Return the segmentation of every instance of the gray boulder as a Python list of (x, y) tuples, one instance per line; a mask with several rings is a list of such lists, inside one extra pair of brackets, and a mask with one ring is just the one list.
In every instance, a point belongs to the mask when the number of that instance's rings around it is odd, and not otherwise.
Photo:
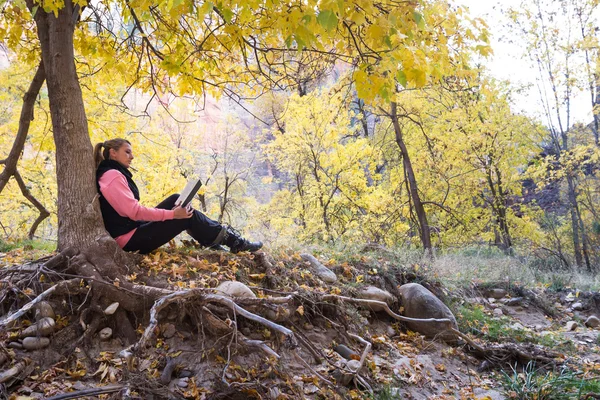
[(404, 309), (404, 316), (412, 318), (425, 319), (433, 318), (438, 319), (444, 318), (450, 320), (450, 324), (438, 322), (406, 322), (408, 328), (431, 338), (438, 338), (447, 342), (456, 342), (456, 336), (452, 333), (447, 331), (448, 326), (458, 330), (456, 319), (448, 307), (432, 293), (420, 284), (410, 283), (401, 286), (399, 290), (402, 297), (402, 302)]
[(585, 322), (585, 326), (593, 328), (600, 326), (600, 319), (594, 315), (592, 315), (588, 317)]

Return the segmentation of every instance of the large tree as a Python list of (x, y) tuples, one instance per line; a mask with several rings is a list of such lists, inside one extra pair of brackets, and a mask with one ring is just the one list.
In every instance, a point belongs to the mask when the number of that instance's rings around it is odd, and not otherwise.
[[(240, 102), (269, 88), (283, 88), (298, 85), (297, 76), (287, 77), (286, 63), (299, 59), (293, 54), (308, 54), (312, 63), (348, 62), (354, 69), (359, 95), (369, 100), (389, 101), (399, 83), (405, 86), (422, 85), (447, 73), (463, 70), (467, 65), (468, 49), (474, 44), (485, 45), (485, 27), (478, 21), (467, 20), (472, 26), (468, 30), (460, 27), (466, 20), (461, 10), (454, 10), (440, 1), (425, 2), (381, 3), (369, 0), (346, 2), (317, 1), (295, 2), (232, 1), (223, 3), (184, 1), (154, 3), (140, 0), (104, 2), (89, 5), (84, 1), (39, 2), (27, 0), (28, 14), (17, 1), (5, 3), (0, 19), (0, 32), (5, 34), (7, 45), (20, 52), (23, 58), (33, 59), (40, 53), (47, 84), (56, 152), (58, 191), (58, 248), (63, 249), (73, 246), (85, 248), (106, 235), (95, 201), (96, 195), (92, 150), (77, 68), (84, 66), (92, 72), (102, 69), (113, 74), (123, 74), (131, 86), (160, 97), (169, 92), (180, 94), (224, 94)], [(31, 31), (37, 32), (37, 40), (32, 40)]]

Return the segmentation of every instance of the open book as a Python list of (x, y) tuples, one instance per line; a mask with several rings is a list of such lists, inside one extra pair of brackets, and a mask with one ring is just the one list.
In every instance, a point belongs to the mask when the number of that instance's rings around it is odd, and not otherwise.
[(201, 179), (193, 179), (188, 182), (177, 200), (176, 199), (175, 205), (181, 205), (181, 207), (187, 206), (196, 194), (202, 185)]

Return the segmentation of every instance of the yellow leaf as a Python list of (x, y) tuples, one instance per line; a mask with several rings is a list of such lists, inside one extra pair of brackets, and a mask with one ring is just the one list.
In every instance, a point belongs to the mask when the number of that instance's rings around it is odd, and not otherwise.
[(296, 312), (303, 316), (304, 314), (304, 309), (302, 305), (300, 306), (296, 309)]

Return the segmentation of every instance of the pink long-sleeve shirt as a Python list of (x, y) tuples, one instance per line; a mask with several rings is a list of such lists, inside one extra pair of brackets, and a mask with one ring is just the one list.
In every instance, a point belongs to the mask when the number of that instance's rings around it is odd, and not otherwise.
[[(136, 200), (128, 184), (125, 176), (117, 170), (113, 169), (104, 173), (99, 181), (100, 190), (102, 195), (120, 216), (127, 217), (135, 221), (162, 221), (174, 219), (174, 211), (162, 209), (144, 207)], [(134, 234), (137, 228), (115, 238), (118, 245), (123, 248)]]

